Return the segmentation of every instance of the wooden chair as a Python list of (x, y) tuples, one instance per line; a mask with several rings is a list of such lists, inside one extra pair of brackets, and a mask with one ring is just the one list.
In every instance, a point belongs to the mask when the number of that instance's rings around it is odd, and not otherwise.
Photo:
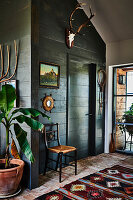
[[(44, 127), (45, 138), (46, 150), (46, 158), (45, 165), (44, 173), (45, 175), (46, 171), (47, 168), (58, 171), (57, 170), (58, 166), (59, 163), (59, 182), (61, 183), (62, 165), (62, 164), (74, 166), (75, 168), (75, 175), (77, 175), (77, 149), (75, 147), (62, 145), (60, 144), (59, 133), (59, 127), (58, 123), (55, 124), (45, 124)], [(64, 156), (74, 158), (75, 162), (75, 165), (70, 164), (62, 163), (62, 157)], [(58, 154), (57, 160), (51, 159), (49, 156), (49, 152), (55, 153)], [(56, 162), (56, 166), (55, 169), (48, 167), (49, 160), (52, 161)], [(67, 153), (71, 153), (69, 152), (74, 152), (74, 156), (66, 155)], [(56, 145), (54, 144), (53, 146), (53, 143), (56, 143)], [(52, 142), (52, 146), (50, 146), (51, 144)]]

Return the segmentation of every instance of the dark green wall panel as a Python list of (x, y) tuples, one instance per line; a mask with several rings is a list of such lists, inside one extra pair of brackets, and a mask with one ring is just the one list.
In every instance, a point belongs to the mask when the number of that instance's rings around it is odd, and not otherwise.
[[(67, 138), (67, 99), (67, 73), (69, 60), (67, 55), (75, 55), (77, 60), (76, 66), (77, 64), (77, 70), (80, 70), (78, 63), (83, 56), (84, 60), (83, 64), (95, 63), (100, 67), (105, 61), (105, 45), (93, 26), (82, 29), (81, 34), (76, 36), (74, 46), (72, 49), (68, 49), (65, 44), (65, 29), (68, 25), (68, 19), (71, 12), (75, 7), (78, 1), (74, 0), (69, 0), (65, 1), (59, 0), (19, 0), (8, 1), (1, 1), (0, 10), (0, 23), (1, 27), (0, 32), (0, 43), (11, 43), (13, 47), (13, 40), (16, 39), (20, 42), (19, 57), (19, 61), (17, 75), (15, 78), (19, 80), (19, 97), (20, 99), (19, 104), (23, 107), (31, 107), (37, 108), (43, 111), (41, 107), (41, 99), (47, 94), (51, 94), (55, 100), (55, 107), (51, 113), (46, 113), (51, 117), (51, 121), (49, 121), (40, 117), (40, 121), (44, 123), (52, 122), (53, 123), (58, 122), (60, 126), (60, 130), (61, 140), (63, 144), (66, 144)], [(34, 132), (31, 134), (30, 130), (28, 130), (29, 134), (28, 137), (36, 159), (35, 163), (31, 165), (30, 177), (27, 182), (29, 183), (31, 189), (38, 185), (38, 176), (43, 170), (45, 162), (45, 148), (42, 135)], [(60, 89), (48, 89), (39, 87), (39, 61), (55, 63), (60, 65)], [(73, 72), (73, 77), (72, 84), (77, 85), (82, 82), (83, 92), (81, 96), (84, 97), (86, 93), (85, 85), (87, 85), (88, 81), (83, 73), (78, 79)], [(74, 28), (76, 28), (88, 18), (82, 10), (76, 14), (75, 17)], [(96, 141), (103, 137), (100, 131), (101, 127), (102, 119), (101, 122), (98, 126), (96, 134)], [(82, 106), (82, 101), (80, 98), (75, 100), (73, 96), (70, 101), (75, 103), (75, 106)], [(99, 143), (96, 143), (98, 147), (97, 149), (97, 153), (102, 151), (103, 142)], [(14, 62), (14, 56), (11, 57), (11, 70), (13, 70)], [(96, 110), (96, 115), (98, 118), (98, 107)], [(5, 139), (3, 136), (1, 142), (4, 143)], [(82, 143), (84, 144), (85, 140), (84, 137)], [(77, 111), (76, 116), (80, 115)], [(74, 90), (70, 92), (74, 94)]]
[[(50, 122), (54, 123), (58, 122), (60, 126), (65, 126), (61, 131), (62, 136), (66, 142), (67, 134), (67, 79), (68, 55), (73, 55), (75, 63), (75, 68), (69, 68), (73, 74), (73, 78), (70, 83), (76, 86), (77, 84), (77, 88), (76, 92), (71, 88), (70, 94), (73, 94), (69, 102), (74, 102), (72, 109), (75, 114), (75, 118), (81, 116), (85, 117), (85, 114), (89, 112), (87, 111), (85, 105), (81, 112), (80, 106), (82, 103), (82, 98), (86, 98), (86, 104), (87, 106), (88, 90), (89, 80), (85, 73), (78, 77), (77, 77), (75, 72), (78, 71), (80, 74), (80, 70), (83, 71), (78, 62), (80, 62), (81, 58), (83, 57), (84, 64), (93, 63), (101, 63), (105, 62), (105, 45), (93, 26), (89, 28), (85, 28), (81, 31), (81, 36), (80, 34), (75, 37), (75, 43), (73, 49), (68, 49), (65, 44), (65, 29), (68, 25), (68, 19), (71, 12), (74, 8), (77, 3), (75, 0), (70, 0), (62, 2), (61, 0), (57, 0), (53, 2), (53, 0), (40, 0), (39, 37), (39, 49), (38, 47), (39, 55), (39, 60), (41, 61), (55, 63), (60, 65), (60, 89), (50, 89), (42, 88), (38, 87), (38, 108), (44, 111), (41, 107), (41, 103), (40, 99), (44, 97), (46, 92), (47, 95), (52, 94), (52, 96), (55, 100), (55, 107), (51, 113), (47, 113), (51, 118)], [(77, 28), (82, 22), (86, 21), (87, 18), (83, 11), (78, 12), (74, 14), (77, 19), (74, 23), (74, 28)], [(45, 161), (42, 149), (43, 149), (45, 154), (44, 144), (40, 136), (40, 149), (41, 153), (40, 158), (40, 173), (43, 172), (44, 163)], [(78, 91), (78, 84), (81, 84), (82, 90)], [(43, 123), (47, 123), (48, 120), (40, 118)], [(76, 113), (74, 105), (79, 107), (79, 112), (77, 109)], [(85, 120), (83, 125), (84, 129), (87, 125), (87, 119), (85, 125)], [(75, 99), (80, 93), (80, 97)], [(82, 145), (86, 140), (84, 138)], [(77, 124), (77, 130), (74, 131), (79, 131)], [(81, 124), (82, 120), (78, 123)], [(82, 34), (86, 34), (84, 37)], [(74, 123), (73, 119), (71, 123)]]
[[(17, 84), (18, 86), (18, 94), (17, 92), (18, 100), (18, 106), (23, 107), (31, 107), (31, 0), (19, 0), (21, 1), (15, 0), (8, 0), (3, 1), (0, 1), (0, 42), (4, 47), (4, 60), (5, 70), (7, 66), (7, 58), (6, 45), (8, 44), (10, 47), (10, 75), (13, 73), (15, 62), (14, 44), (14, 40), (16, 40), (17, 44), (18, 52), (18, 65), (17, 72), (13, 79), (18, 80)], [(2, 127), (0, 130), (1, 142), (0, 146), (1, 146), (1, 153), (2, 155), (5, 151), (5, 131)], [(30, 164), (27, 160), (26, 162), (27, 168), (27, 174), (26, 185), (30, 184), (30, 179), (29, 175), (30, 171)], [(28, 133), (28, 140), (31, 145), (31, 130), (24, 125), (23, 124), (24, 131), (25, 129)]]

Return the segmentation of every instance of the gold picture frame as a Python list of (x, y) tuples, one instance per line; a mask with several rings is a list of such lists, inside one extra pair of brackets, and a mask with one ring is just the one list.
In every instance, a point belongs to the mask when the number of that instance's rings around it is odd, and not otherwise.
[(44, 62), (40, 62), (40, 70), (39, 83), (40, 87), (50, 88), (57, 89), (59, 88), (60, 80), (60, 66), (56, 64)]

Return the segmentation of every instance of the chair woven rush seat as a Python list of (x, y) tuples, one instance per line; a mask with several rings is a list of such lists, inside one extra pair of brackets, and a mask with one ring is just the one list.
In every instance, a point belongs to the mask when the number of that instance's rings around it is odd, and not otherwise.
[[(57, 170), (59, 164), (59, 182), (61, 182), (62, 166), (62, 164), (74, 166), (71, 164), (62, 163), (62, 157), (64, 156), (72, 158), (74, 158), (75, 163), (74, 168), (75, 166), (75, 175), (77, 175), (77, 150), (76, 148), (72, 146), (62, 145), (60, 144), (59, 133), (59, 124), (57, 123), (55, 124), (45, 124), (44, 127), (45, 138), (46, 152), (46, 157), (44, 173), (45, 175), (47, 167), (48, 168), (51, 169), (48, 165), (48, 161), (50, 160), (56, 162), (56, 166), (55, 169), (52, 169), (57, 171)], [(58, 156), (57, 160), (51, 159), (49, 156), (49, 152), (55, 153), (59, 155)], [(74, 156), (66, 155), (67, 153), (71, 153), (69, 152), (74, 152)], [(53, 145), (53, 144), (57, 143), (55, 144), (57, 145)], [(52, 143), (52, 146), (50, 146), (51, 144)], [(65, 160), (66, 162), (66, 159)]]
[(76, 150), (76, 148), (71, 146), (59, 145), (61, 146), (57, 146), (49, 148), (47, 149), (50, 150), (51, 152), (58, 153), (63, 153), (63, 154), (71, 152)]

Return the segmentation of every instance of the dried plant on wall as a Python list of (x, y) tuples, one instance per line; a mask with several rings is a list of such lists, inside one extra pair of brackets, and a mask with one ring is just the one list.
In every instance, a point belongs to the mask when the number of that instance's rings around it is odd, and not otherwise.
[(8, 74), (9, 74), (10, 66), (10, 49), (8, 45), (7, 46), (7, 58), (8, 62), (6, 63), (8, 63), (6, 72), (4, 74), (4, 62), (3, 49), (1, 43), (0, 46), (1, 62), (1, 70), (0, 83), (2, 83), (6, 81), (11, 80), (11, 79), (16, 73), (17, 68), (18, 64), (18, 56), (17, 49), (16, 40), (14, 40), (15, 57), (15, 65), (13, 74), (7, 78)]

